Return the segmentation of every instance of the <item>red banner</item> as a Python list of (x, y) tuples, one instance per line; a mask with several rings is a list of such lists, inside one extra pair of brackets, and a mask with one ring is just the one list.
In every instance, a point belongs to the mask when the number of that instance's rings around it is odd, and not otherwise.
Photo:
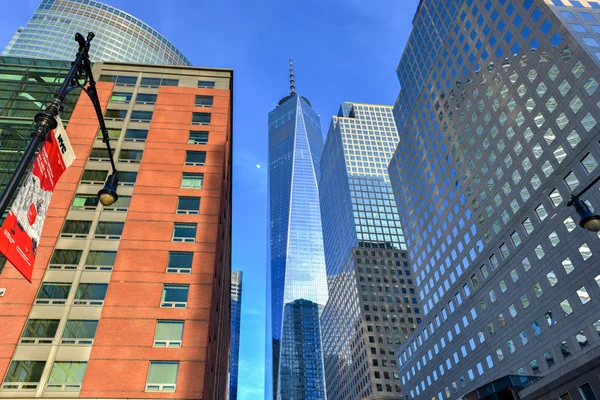
[(0, 230), (0, 251), (17, 269), (31, 283), (36, 253), (39, 243), (44, 222), (52, 194), (58, 180), (62, 174), (75, 160), (75, 155), (61, 121), (57, 116), (58, 125), (56, 129), (51, 131), (35, 159), (32, 167), (14, 201), (6, 219)]

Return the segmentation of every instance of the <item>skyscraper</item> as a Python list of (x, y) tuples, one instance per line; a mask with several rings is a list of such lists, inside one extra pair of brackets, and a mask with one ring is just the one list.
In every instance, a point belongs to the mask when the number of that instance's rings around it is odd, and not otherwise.
[[(36, 258), (32, 285), (27, 282), (9, 265), (0, 277), (0, 287), (7, 289), (0, 299), (0, 319), (4, 327), (0, 340), (0, 398), (39, 397), (76, 397), (86, 399), (163, 398), (219, 400), (227, 398), (230, 312), (231, 200), (232, 70), (114, 63), (95, 63), (93, 70), (119, 174), (118, 201), (108, 208), (99, 204), (96, 193), (102, 188), (110, 167), (92, 104), (85, 95), (66, 111), (70, 118), (67, 130), (78, 159), (62, 176), (52, 197)], [(42, 72), (44, 77), (61, 76), (65, 65), (52, 63), (56, 70), (52, 76), (47, 65), (25, 64), (27, 80)]]
[(323, 144), (319, 117), (313, 110), (309, 100), (295, 93), (294, 78), (290, 60), (291, 91), (289, 95), (279, 101), (275, 109), (269, 113), (269, 237), (270, 241), (267, 294), (267, 340), (266, 397), (282, 400), (325, 399), (325, 390), (321, 342), (320, 315), (328, 299), (318, 189), (320, 170), (319, 166)]
[(125, 62), (146, 64), (191, 65), (185, 56), (162, 35), (148, 25), (131, 15), (113, 7), (93, 0), (42, 0), (40, 5), (24, 28), (20, 26), (2, 54), (17, 57), (62, 60), (73, 60), (74, 36), (77, 31), (85, 35), (92, 30), (96, 35), (90, 50), (90, 58), (92, 62), (105, 61)]
[(232, 271), (231, 280), (231, 322), (230, 326), (231, 333), (229, 367), (230, 384), (229, 385), (229, 400), (237, 400), (238, 388), (239, 347), (240, 343), (240, 327), (241, 317), (242, 295), (242, 283), (243, 273), (240, 271)]
[[(574, 208), (566, 205), (572, 193), (578, 193), (599, 174), (600, 150), (596, 133), (600, 119), (599, 60), (595, 51), (600, 5), (597, 1), (488, 0), (440, 1), (422, 0), (415, 17), (412, 34), (397, 71), (402, 88), (394, 111), (401, 139), (389, 168), (424, 312), (423, 324), (398, 353), (402, 384), (411, 398), (475, 398), (510, 385), (524, 399), (572, 397), (598, 389), (598, 356), (600, 352), (600, 291), (598, 269), (600, 246), (597, 236), (578, 227)], [(594, 206), (600, 205), (597, 187), (582, 196)]]
[(420, 313), (403, 235), (387, 170), (388, 164), (399, 141), (391, 106), (356, 103), (343, 103), (337, 116), (333, 117), (323, 151), (319, 189), (329, 292), (329, 299), (322, 316), (326, 384), (328, 400), (339, 400), (400, 398), (401, 387), (395, 353), (420, 321)]

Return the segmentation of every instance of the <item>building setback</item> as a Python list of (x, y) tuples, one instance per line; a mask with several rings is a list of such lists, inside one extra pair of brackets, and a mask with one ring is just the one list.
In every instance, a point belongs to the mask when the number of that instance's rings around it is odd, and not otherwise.
[(72, 61), (77, 46), (74, 40), (75, 33), (79, 32), (85, 36), (90, 32), (94, 32), (96, 36), (92, 43), (89, 54), (92, 62), (106, 61), (150, 64), (181, 65), (191, 65), (185, 56), (161, 34), (147, 24), (131, 15), (116, 8), (94, 0), (43, 0), (25, 27), (19, 27), (2, 53), (8, 56)]
[(268, 116), (269, 144), (269, 265), (267, 269), (267, 333), (265, 385), (265, 398), (281, 400), (325, 399), (325, 388), (321, 339), (320, 316), (328, 298), (318, 188), (320, 173), (319, 165), (323, 144), (319, 117), (314, 111), (309, 101), (295, 92), (293, 70), (291, 70), (291, 93), (281, 100)]
[[(490, 394), (488, 383), (503, 379), (520, 392), (521, 398), (556, 398), (571, 389), (570, 398), (581, 398), (576, 391), (589, 394), (598, 379), (597, 363), (590, 362), (600, 356), (600, 278), (597, 266), (600, 247), (598, 236), (578, 227), (575, 211), (565, 203), (599, 174), (600, 149), (596, 135), (600, 118), (598, 53), (593, 53), (600, 3), (593, 1), (502, 0), (421, 1), (415, 18), (412, 33), (397, 71), (402, 88), (394, 110), (401, 140), (389, 168), (425, 316), (421, 326), (398, 352), (402, 384), (410, 398), (441, 399)], [(597, 188), (582, 197), (598, 208), (600, 198)], [(595, 374), (572, 373), (588, 361)]]
[(231, 280), (231, 319), (230, 328), (231, 334), (230, 347), (229, 370), (230, 379), (229, 382), (229, 400), (237, 400), (238, 388), (239, 351), (240, 339), (241, 308), (242, 306), (242, 289), (243, 271), (232, 271)]
[(322, 316), (326, 384), (328, 400), (402, 398), (395, 353), (420, 321), (420, 314), (405, 243), (387, 170), (387, 166), (399, 140), (390, 106), (343, 102), (338, 116), (333, 117), (323, 151), (319, 189), (329, 292), (330, 297)]
[(0, 348), (1, 398), (30, 397), (133, 398), (225, 399), (228, 376), (230, 293), (232, 70), (153, 66), (97, 62), (93, 69), (120, 176), (119, 201), (109, 208), (98, 205), (96, 195), (108, 174), (109, 165), (90, 100), (81, 95), (66, 127), (78, 159), (65, 173), (54, 192), (38, 251), (31, 285), (9, 264), (0, 278), (0, 287), (7, 289), (0, 301), (0, 317), (4, 322)]

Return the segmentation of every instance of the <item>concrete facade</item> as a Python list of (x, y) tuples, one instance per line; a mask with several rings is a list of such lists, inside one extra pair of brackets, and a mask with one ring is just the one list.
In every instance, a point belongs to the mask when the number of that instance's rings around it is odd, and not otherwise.
[[(228, 377), (230, 284), (231, 191), (232, 71), (185, 67), (159, 67), (130, 64), (100, 63), (93, 65), (99, 93), (120, 174), (119, 201), (109, 208), (97, 204), (93, 197), (102, 186), (109, 167), (98, 132), (94, 110), (87, 96), (80, 96), (67, 129), (78, 159), (60, 179), (51, 203), (36, 260), (32, 284), (28, 283), (8, 264), (0, 280), (7, 293), (0, 300), (0, 314), (5, 327), (0, 335), (0, 370), (4, 376), (0, 397), (156, 398), (225, 399)], [(188, 152), (206, 152), (204, 162), (189, 162)], [(200, 198), (199, 208), (184, 207), (181, 199)], [(196, 106), (199, 96), (212, 98), (210, 106)], [(209, 122), (195, 123), (197, 113), (209, 114)], [(171, 79), (166, 86), (148, 78)], [(115, 77), (130, 77), (126, 84)], [(214, 82), (214, 88), (206, 88), (206, 81)], [(160, 375), (169, 382), (155, 382)], [(200, 130), (207, 135), (190, 134)], [(196, 174), (188, 180), (183, 174)]]

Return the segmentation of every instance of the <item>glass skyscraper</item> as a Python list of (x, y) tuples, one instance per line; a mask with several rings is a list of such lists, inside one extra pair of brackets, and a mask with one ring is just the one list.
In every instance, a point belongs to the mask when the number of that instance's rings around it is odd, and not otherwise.
[(242, 307), (242, 283), (243, 273), (240, 271), (232, 271), (231, 280), (231, 322), (230, 326), (231, 334), (230, 347), (229, 370), (229, 400), (237, 400), (238, 390), (239, 351), (240, 339), (241, 305)]
[[(424, 313), (422, 325), (398, 351), (400, 378), (408, 398), (439, 399), (479, 398), (494, 394), (503, 384), (512, 386), (522, 399), (557, 398), (592, 398), (594, 389), (598, 395), (600, 343), (600, 281), (599, 268), (600, 243), (598, 236), (577, 226), (576, 212), (565, 203), (598, 176), (600, 155), (597, 132), (600, 119), (599, 58), (600, 5), (599, 1), (535, 0), (422, 0), (414, 20), (412, 33), (397, 71), (402, 88), (394, 110), (401, 140), (389, 168)], [(581, 197), (599, 209), (600, 195), (597, 186)]]
[(282, 99), (274, 110), (269, 113), (269, 236), (270, 242), (269, 251), (270, 263), (268, 268), (267, 323), (268, 340), (265, 393), (267, 398), (286, 400), (325, 399), (325, 389), (321, 343), (320, 315), (328, 297), (325, 267), (318, 188), (320, 173), (319, 166), (323, 144), (319, 117), (313, 110), (309, 100), (295, 93), (292, 73), (292, 85), (290, 95)]
[(91, 31), (96, 33), (90, 51), (91, 62), (106, 61), (125, 62), (149, 64), (182, 65), (191, 65), (185, 56), (162, 35), (148, 25), (131, 15), (113, 7), (93, 0), (43, 0), (25, 27), (18, 29), (2, 54), (19, 57), (60, 60), (73, 60), (77, 47), (74, 38), (76, 31), (85, 36)]
[(349, 400), (371, 398), (399, 398), (401, 390), (395, 353), (420, 321), (420, 312), (402, 230), (387, 170), (388, 164), (399, 141), (391, 106), (356, 103), (343, 103), (337, 116), (333, 117), (323, 151), (319, 188), (329, 291), (329, 299), (322, 316), (326, 384), (328, 400)]

